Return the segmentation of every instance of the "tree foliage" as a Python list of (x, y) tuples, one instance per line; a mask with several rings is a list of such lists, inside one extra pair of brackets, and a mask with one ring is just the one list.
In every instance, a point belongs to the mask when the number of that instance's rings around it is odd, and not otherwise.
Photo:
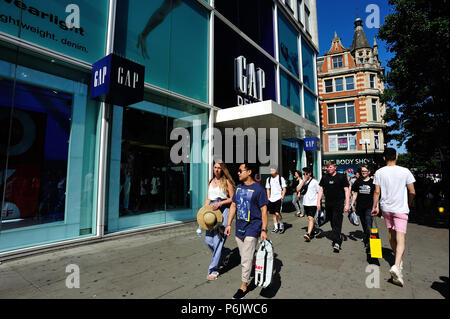
[(448, 63), (449, 45), (449, 0), (388, 0), (394, 12), (387, 16), (378, 33), (378, 37), (386, 42), (388, 50), (396, 55), (387, 63), (391, 70), (385, 77), (387, 87), (381, 99), (387, 106), (387, 111), (385, 117), (386, 122), (392, 123), (387, 130), (387, 141), (394, 140), (405, 144), (412, 162), (426, 160), (421, 165), (430, 169), (438, 163), (446, 170), (449, 157), (449, 92), (450, 88)]

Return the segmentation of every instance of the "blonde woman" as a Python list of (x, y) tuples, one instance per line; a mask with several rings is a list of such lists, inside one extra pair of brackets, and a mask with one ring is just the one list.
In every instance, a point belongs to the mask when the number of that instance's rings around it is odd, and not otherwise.
[[(212, 205), (214, 210), (218, 209), (222, 212), (224, 221), (227, 222), (229, 209), (233, 197), (235, 184), (231, 176), (225, 163), (214, 163), (214, 178), (209, 182), (207, 198), (205, 201), (204, 205)], [(206, 231), (205, 238), (205, 242), (213, 254), (208, 270), (207, 280), (215, 280), (219, 275), (219, 269), (221, 262), (223, 262), (228, 254), (229, 250), (223, 248), (226, 238), (224, 235), (224, 226), (220, 225), (218, 229), (210, 230)]]

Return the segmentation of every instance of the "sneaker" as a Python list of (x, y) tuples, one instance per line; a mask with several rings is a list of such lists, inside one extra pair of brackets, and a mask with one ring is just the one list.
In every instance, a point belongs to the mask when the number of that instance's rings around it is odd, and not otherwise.
[(232, 298), (235, 299), (243, 299), (245, 295), (246, 295), (248, 290), (244, 292), (242, 289), (238, 289), (236, 293), (234, 294)]
[(390, 275), (391, 273), (393, 283), (401, 287), (403, 287), (404, 282), (403, 280), (403, 276), (401, 270), (395, 265), (393, 265), (390, 270)]
[(307, 241), (305, 242), (310, 242), (311, 238), (309, 234), (307, 232), (304, 236), (304, 239)]
[(282, 225), (279, 230), (279, 233), (282, 234), (285, 232), (284, 225)]
[(275, 228), (271, 231), (274, 233), (278, 233), (279, 231), (279, 229), (277, 228)]
[(337, 243), (335, 243), (333, 247), (333, 251), (336, 253), (340, 253), (339, 252), (341, 248), (339, 244)]

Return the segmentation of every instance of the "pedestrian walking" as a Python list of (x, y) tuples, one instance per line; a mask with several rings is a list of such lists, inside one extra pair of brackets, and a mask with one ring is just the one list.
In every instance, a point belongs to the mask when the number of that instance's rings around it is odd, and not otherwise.
[(303, 204), (303, 195), (300, 194), (300, 190), (302, 185), (303, 185), (303, 181), (301, 172), (295, 169), (294, 174), (293, 187), (294, 189), (292, 202), (296, 210), (296, 214), (294, 214), (298, 217), (304, 217), (305, 214)]
[(356, 180), (353, 184), (351, 189), (352, 191), (352, 199), (351, 206), (352, 208), (360, 218), (364, 234), (363, 242), (367, 252), (369, 252), (369, 248), (370, 230), (372, 227), (372, 222), (373, 222), (371, 213), (373, 205), (373, 196), (375, 188), (373, 181), (370, 177), (370, 170), (368, 165), (363, 165), (360, 170), (362, 175), (362, 177)]
[(269, 214), (273, 215), (273, 219), (274, 227), (273, 232), (282, 234), (285, 230), (283, 221), (281, 213), (282, 203), (284, 199), (286, 192), (287, 185), (285, 179), (279, 175), (276, 167), (271, 167), (270, 170), (271, 176), (267, 178), (266, 183), (267, 197), (269, 201), (268, 206)]
[[(213, 210), (220, 210), (224, 221), (227, 222), (228, 215), (234, 191), (235, 184), (231, 176), (225, 163), (215, 163), (213, 168), (214, 170), (214, 178), (209, 181), (207, 197), (203, 206), (211, 205)], [(230, 250), (224, 248), (226, 237), (224, 234), (224, 225), (220, 225), (214, 229), (207, 230), (205, 236), (205, 243), (212, 252), (212, 256), (208, 271), (207, 280), (215, 280), (219, 275), (219, 268), (221, 264), (226, 263)]]
[(376, 216), (381, 211), (387, 227), (389, 231), (389, 239), (390, 245), (395, 256), (395, 264), (391, 267), (390, 272), (394, 284), (404, 286), (403, 271), (402, 273), (403, 265), (402, 260), (406, 245), (406, 237), (409, 208), (412, 204), (415, 194), (415, 190), (414, 185), (415, 179), (412, 173), (406, 168), (395, 165), (398, 158), (395, 149), (391, 148), (386, 148), (383, 154), (383, 157), (386, 163), (385, 167), (379, 169), (375, 174), (374, 180), (375, 188), (373, 199), (372, 216)]
[(234, 295), (232, 299), (241, 299), (247, 294), (250, 281), (251, 272), (253, 267), (253, 260), (258, 240), (258, 238), (263, 241), (267, 239), (267, 233), (268, 217), (267, 208), (268, 200), (263, 187), (254, 181), (254, 176), (256, 169), (254, 166), (246, 163), (240, 165), (238, 172), (240, 184), (236, 187), (229, 213), (227, 225), (225, 232), (226, 236), (230, 236), (231, 232), (231, 224), (236, 214), (236, 240), (241, 258), (242, 273), (241, 278), (241, 286)]
[(349, 184), (346, 175), (336, 172), (336, 165), (334, 161), (329, 161), (326, 168), (328, 172), (322, 178), (319, 184), (319, 189), (317, 201), (317, 209), (321, 211), (321, 203), (322, 195), (325, 195), (325, 207), (327, 219), (331, 221), (332, 233), (331, 232), (333, 251), (337, 254), (342, 248), (342, 236), (341, 234), (343, 218), (343, 212), (349, 212), (349, 203), (350, 195)]
[(307, 167), (302, 169), (304, 174), (303, 184), (300, 193), (303, 193), (302, 197), (303, 201), (303, 205), (306, 215), (308, 219), (308, 227), (307, 232), (304, 236), (305, 240), (309, 243), (311, 239), (313, 239), (316, 233), (314, 217), (316, 213), (317, 209), (317, 200), (319, 189), (319, 183), (313, 176), (313, 172), (311, 168)]

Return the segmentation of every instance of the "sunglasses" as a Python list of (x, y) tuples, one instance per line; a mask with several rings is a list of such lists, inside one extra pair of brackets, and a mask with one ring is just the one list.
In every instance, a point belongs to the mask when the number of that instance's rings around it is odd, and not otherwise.
[(241, 170), (240, 168), (238, 171), (238, 174), (241, 174), (242, 172), (247, 171), (247, 169)]

